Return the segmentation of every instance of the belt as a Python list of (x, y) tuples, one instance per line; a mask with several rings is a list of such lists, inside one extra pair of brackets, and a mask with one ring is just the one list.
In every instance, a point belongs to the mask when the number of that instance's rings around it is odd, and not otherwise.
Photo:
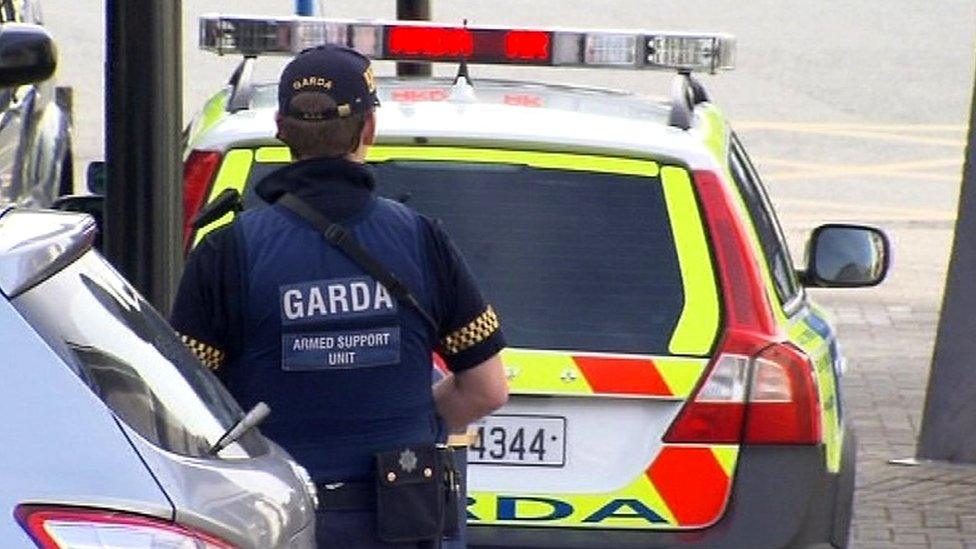
[(319, 505), (317, 509), (327, 511), (347, 511), (376, 509), (376, 488), (374, 483), (368, 482), (346, 482), (348, 483), (316, 484)]

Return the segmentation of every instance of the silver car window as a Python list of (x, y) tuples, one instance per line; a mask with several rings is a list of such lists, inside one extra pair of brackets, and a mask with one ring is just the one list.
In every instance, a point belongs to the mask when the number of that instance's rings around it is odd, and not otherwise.
[[(150, 442), (168, 451), (194, 457), (207, 457), (209, 448), (243, 415), (238, 405), (208, 370), (200, 364), (156, 311), (96, 253), (89, 252), (65, 269), (13, 300), (14, 305), (42, 337), (112, 410), (123, 421)], [(266, 446), (262, 437), (255, 433), (222, 451), (221, 458), (240, 458), (264, 453)]]

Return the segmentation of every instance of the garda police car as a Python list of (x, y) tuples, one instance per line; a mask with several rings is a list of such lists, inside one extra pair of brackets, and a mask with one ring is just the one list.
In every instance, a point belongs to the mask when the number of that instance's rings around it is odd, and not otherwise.
[[(468, 523), (472, 545), (486, 547), (727, 547), (846, 546), (850, 524), (856, 443), (838, 391), (843, 362), (833, 329), (804, 289), (810, 286), (870, 286), (883, 280), (888, 266), (888, 240), (879, 230), (853, 225), (825, 225), (813, 231), (804, 268), (794, 267), (767, 195), (739, 139), (691, 73), (731, 68), (735, 41), (729, 35), (451, 26), (296, 18), (265, 19), (214, 15), (201, 19), (200, 38), (203, 49), (245, 57), (225, 88), (211, 98), (188, 128), (184, 180), (187, 249), (233, 217), (209, 215), (216, 203), (234, 204), (237, 191), (244, 209), (263, 206), (251, 188), (260, 178), (290, 161), (290, 153), (275, 137), (276, 83), (253, 81), (254, 56), (293, 53), (325, 41), (344, 43), (373, 58), (546, 66), (675, 70), (670, 99), (654, 100), (619, 92), (518, 82), (457, 79), (380, 79), (379, 139), (367, 158), (377, 171), (378, 191), (444, 222), (500, 315), (511, 347), (503, 353), (512, 393), (509, 405), (472, 427), (477, 439), (469, 448)], [(294, 315), (312, 314), (314, 296), (294, 294)], [(370, 291), (371, 307), (385, 299)]]

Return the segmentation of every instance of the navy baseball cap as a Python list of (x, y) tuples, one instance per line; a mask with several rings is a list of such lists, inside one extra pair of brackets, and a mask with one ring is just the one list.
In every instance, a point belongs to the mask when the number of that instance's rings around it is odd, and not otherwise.
[[(353, 113), (362, 113), (380, 104), (376, 94), (376, 85), (370, 60), (355, 50), (340, 45), (327, 44), (307, 49), (298, 54), (284, 69), (279, 80), (278, 91), (279, 112), (283, 115), (302, 120), (325, 120), (349, 116)], [(291, 100), (295, 95), (306, 92), (327, 94), (337, 106), (324, 112), (303, 112), (292, 109)]]

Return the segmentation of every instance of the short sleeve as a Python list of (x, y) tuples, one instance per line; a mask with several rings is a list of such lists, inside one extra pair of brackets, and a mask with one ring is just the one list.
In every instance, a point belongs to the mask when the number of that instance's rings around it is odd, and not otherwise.
[(188, 256), (173, 305), (170, 322), (182, 339), (205, 365), (216, 370), (226, 362), (228, 356), (238, 351), (241, 330), (240, 301), (240, 276), (237, 272), (236, 245), (232, 228), (222, 228), (208, 235)]
[(434, 315), (440, 327), (437, 350), (451, 371), (459, 372), (481, 364), (502, 350), (506, 346), (500, 320), (495, 310), (485, 299), (463, 257), (438, 222), (423, 217), (428, 239), (428, 254), (433, 263), (434, 281)]

